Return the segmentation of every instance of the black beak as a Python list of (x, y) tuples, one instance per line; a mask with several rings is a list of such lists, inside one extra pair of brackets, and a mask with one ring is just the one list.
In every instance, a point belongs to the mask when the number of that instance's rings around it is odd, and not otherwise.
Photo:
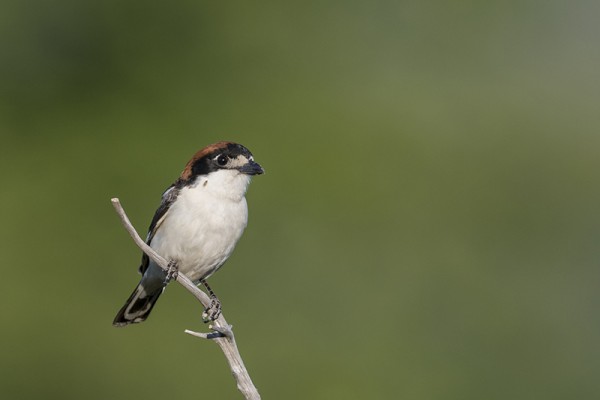
[(239, 169), (240, 172), (249, 175), (259, 175), (264, 173), (264, 169), (257, 163), (251, 160), (247, 163), (241, 167)]

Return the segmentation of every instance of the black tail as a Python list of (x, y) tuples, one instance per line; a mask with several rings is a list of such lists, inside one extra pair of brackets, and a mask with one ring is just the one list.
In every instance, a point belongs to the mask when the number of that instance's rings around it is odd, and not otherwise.
[(153, 288), (148, 294), (142, 283), (141, 281), (116, 316), (113, 322), (113, 326), (120, 327), (126, 326), (133, 323), (143, 322), (148, 316), (163, 290), (164, 287)]

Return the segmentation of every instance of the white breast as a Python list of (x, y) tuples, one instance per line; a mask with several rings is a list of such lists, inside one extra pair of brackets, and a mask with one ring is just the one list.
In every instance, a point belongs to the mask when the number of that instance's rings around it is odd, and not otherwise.
[(248, 214), (245, 193), (251, 178), (234, 170), (220, 170), (203, 177), (199, 177), (194, 185), (182, 188), (177, 198), (168, 211), (149, 245), (168, 260), (178, 261), (179, 270), (195, 281), (207, 277), (213, 273), (227, 260), (246, 227)]

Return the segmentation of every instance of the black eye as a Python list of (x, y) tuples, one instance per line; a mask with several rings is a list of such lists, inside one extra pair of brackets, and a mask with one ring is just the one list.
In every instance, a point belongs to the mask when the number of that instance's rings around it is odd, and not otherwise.
[(223, 155), (219, 155), (216, 159), (218, 165), (220, 166), (224, 166), (226, 165), (228, 161), (228, 157), (227, 157)]

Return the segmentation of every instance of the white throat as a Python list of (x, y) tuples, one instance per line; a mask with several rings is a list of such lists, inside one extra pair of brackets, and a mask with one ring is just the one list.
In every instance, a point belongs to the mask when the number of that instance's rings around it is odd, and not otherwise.
[(236, 170), (218, 170), (202, 176), (197, 177), (195, 182), (189, 188), (189, 190), (198, 190), (202, 192), (206, 195), (211, 195), (224, 200), (227, 199), (236, 202), (241, 201), (247, 190), (251, 177)]

